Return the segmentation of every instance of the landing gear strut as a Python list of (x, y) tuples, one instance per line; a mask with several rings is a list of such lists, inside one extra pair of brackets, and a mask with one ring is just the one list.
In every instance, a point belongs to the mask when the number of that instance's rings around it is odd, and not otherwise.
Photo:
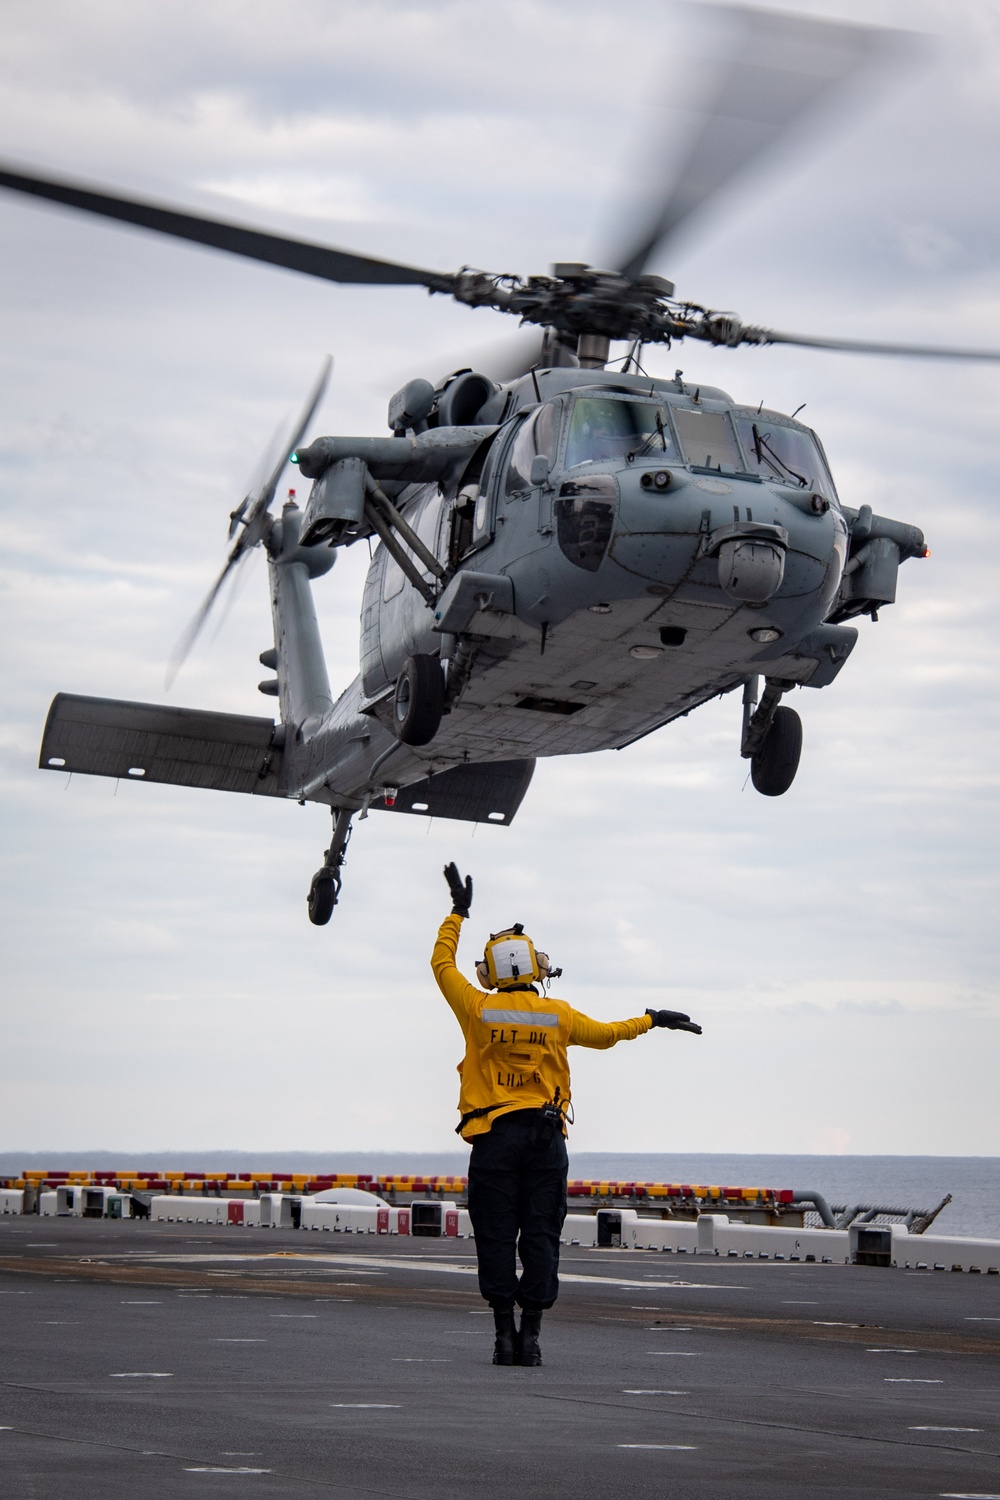
[(759, 678), (753, 676), (745, 683), (743, 701), (744, 716), (741, 755), (751, 760), (751, 779), (756, 790), (766, 796), (779, 796), (786, 792), (792, 784), (798, 767), (802, 745), (802, 726), (798, 713), (779, 704), (787, 685), (775, 680), (768, 680), (760, 704), (756, 707)]
[(332, 808), (333, 828), (330, 847), (325, 853), (323, 865), (313, 877), (307, 899), (309, 919), (315, 925), (324, 925), (328, 923), (339, 897), (342, 881), (341, 873), (351, 832), (352, 809)]

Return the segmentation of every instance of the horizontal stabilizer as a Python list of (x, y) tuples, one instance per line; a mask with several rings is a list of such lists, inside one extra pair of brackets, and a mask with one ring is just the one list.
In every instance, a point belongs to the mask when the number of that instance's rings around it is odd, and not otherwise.
[(384, 797), (372, 802), (372, 807), (398, 812), (465, 821), (509, 824), (520, 806), (534, 772), (535, 760), (528, 759), (458, 766), (400, 789), (392, 806), (387, 808)]
[(253, 794), (278, 795), (282, 757), (275, 724), (269, 719), (58, 693), (52, 702), (44, 732), (39, 761), (40, 768)]

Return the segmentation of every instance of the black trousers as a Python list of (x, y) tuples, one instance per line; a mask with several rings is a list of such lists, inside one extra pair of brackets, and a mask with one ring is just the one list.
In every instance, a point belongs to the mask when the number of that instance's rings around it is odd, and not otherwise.
[[(487, 1133), (474, 1137), (469, 1170), (468, 1206), (475, 1237), (481, 1295), (495, 1308), (512, 1309), (516, 1301), (528, 1312), (550, 1308), (557, 1298), (560, 1234), (565, 1217), (568, 1162), (565, 1138), (556, 1128), (540, 1124), (538, 1110), (522, 1110), (500, 1116)], [(515, 1258), (519, 1257), (522, 1269), (519, 1277)]]

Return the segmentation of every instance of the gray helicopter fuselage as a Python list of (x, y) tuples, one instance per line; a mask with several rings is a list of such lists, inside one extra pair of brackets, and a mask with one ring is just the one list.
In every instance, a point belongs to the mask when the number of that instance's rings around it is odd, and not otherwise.
[[(827, 623), (843, 596), (852, 522), (858, 513), (842, 509), (815, 434), (786, 416), (739, 407), (721, 390), (584, 369), (552, 369), (498, 390), (475, 415), (485, 437), (471, 463), (444, 482), (396, 483), (396, 506), (444, 568), (446, 587), (429, 605), (382, 544), (375, 550), (363, 594), (360, 677), (285, 760), (291, 790), (336, 803), (370, 797), (379, 762), (385, 784), (402, 785), (457, 764), (534, 758), (620, 747), (757, 675), (791, 685), (829, 683), (855, 643), (856, 630)], [(393, 732), (393, 689), (409, 657), (438, 654), (449, 676), (449, 707), (432, 742), (419, 748), (398, 743)], [(919, 531), (887, 521), (905, 556), (923, 546)], [(735, 577), (727, 556), (759, 570), (762, 577)]]

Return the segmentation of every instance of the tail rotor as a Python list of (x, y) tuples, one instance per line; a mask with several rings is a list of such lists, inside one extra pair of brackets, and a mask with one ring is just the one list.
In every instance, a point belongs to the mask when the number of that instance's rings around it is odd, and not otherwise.
[(327, 356), (297, 421), (291, 439), (281, 446), (279, 456), (258, 485), (254, 486), (230, 515), (228, 540), (233, 543), (225, 563), (209, 591), (172, 651), (165, 676), (168, 689), (172, 685), (206, 623), (227, 580), (258, 545), (267, 540), (271, 524), (270, 511), (283, 473), (292, 453), (299, 447), (326, 391), (332, 367), (332, 357)]

